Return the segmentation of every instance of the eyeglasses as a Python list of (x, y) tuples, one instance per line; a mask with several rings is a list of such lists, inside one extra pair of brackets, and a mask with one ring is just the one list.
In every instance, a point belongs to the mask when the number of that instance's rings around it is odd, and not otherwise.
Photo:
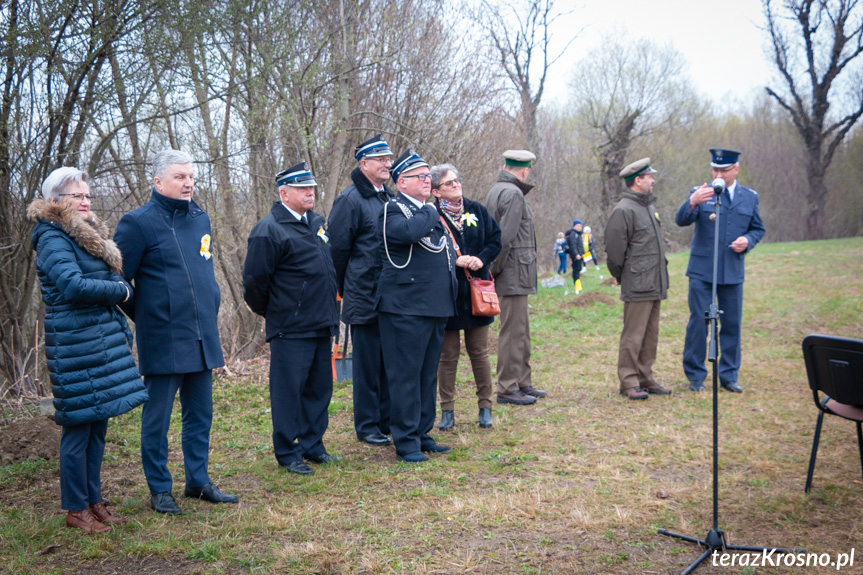
[(462, 180), (461, 180), (460, 176), (459, 178), (456, 178), (442, 182), (438, 185), (443, 186), (451, 186), (457, 183), (460, 184)]
[(391, 156), (378, 156), (374, 157), (369, 157), (364, 159), (369, 160), (376, 160), (384, 164), (391, 163), (392, 163), (393, 160)]
[(400, 176), (405, 179), (412, 178), (416, 178), (421, 182), (430, 181), (431, 179), (431, 174), (416, 174), (418, 175)]
[(91, 201), (93, 197), (89, 194), (79, 193), (63, 193), (57, 195), (62, 196), (71, 196), (75, 200), (79, 200), (86, 199), (87, 201)]

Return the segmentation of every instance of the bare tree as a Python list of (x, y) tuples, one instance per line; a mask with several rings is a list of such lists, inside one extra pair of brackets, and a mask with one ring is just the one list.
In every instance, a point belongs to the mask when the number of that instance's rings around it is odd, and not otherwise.
[(10, 382), (20, 381), (31, 367), (24, 361), (32, 344), (31, 334), (37, 311), (32, 299), (35, 275), (29, 237), (31, 227), (24, 214), (44, 178), (58, 166), (81, 164), (81, 150), (86, 146), (94, 116), (112, 88), (109, 77), (110, 61), (120, 40), (137, 33), (154, 14), (152, 2), (124, 0), (96, 0), (85, 3), (69, 0), (31, 0), (27, 2), (13, 1), (0, 4), (0, 79), (0, 239), (0, 378)]
[(600, 213), (602, 228), (608, 214), (620, 195), (622, 184), (618, 174), (626, 162), (628, 153), (635, 142), (644, 138), (670, 134), (684, 126), (691, 125), (702, 114), (703, 109), (690, 85), (685, 70), (682, 56), (670, 45), (660, 45), (648, 40), (627, 41), (623, 36), (605, 38), (600, 48), (594, 49), (576, 65), (571, 86), (580, 119), (592, 130), (601, 182)]
[[(767, 92), (790, 116), (806, 147), (807, 159), (808, 198), (807, 239), (821, 238), (824, 233), (825, 208), (829, 191), (826, 184), (825, 175), (840, 144), (863, 113), (863, 84), (860, 73), (863, 49), (863, 4), (858, 0), (785, 0), (780, 10), (785, 16), (777, 13), (774, 0), (763, 0), (774, 62), (781, 78), (782, 89), (766, 88)], [(838, 112), (830, 114), (831, 104), (837, 104)], [(846, 94), (836, 94), (844, 88)]]
[[(507, 81), (518, 95), (527, 146), (534, 150), (538, 149), (537, 112), (541, 102), (549, 68), (560, 59), (579, 33), (573, 34), (563, 48), (556, 54), (549, 53), (552, 36), (551, 28), (559, 18), (572, 12), (561, 12), (555, 8), (555, 0), (524, 0), (520, 4), (506, 3), (504, 9), (489, 0), (482, 0), (480, 20), (493, 45), (494, 51)], [(539, 71), (539, 81), (531, 78), (531, 68)]]

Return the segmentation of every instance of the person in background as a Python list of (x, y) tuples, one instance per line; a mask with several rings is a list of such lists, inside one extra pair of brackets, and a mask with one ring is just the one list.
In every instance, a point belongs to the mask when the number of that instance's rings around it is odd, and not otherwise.
[(501, 251), (500, 228), (483, 205), (464, 197), (461, 181), (457, 169), (449, 163), (431, 167), (431, 189), (440, 218), (446, 225), (460, 254), (456, 260), (458, 289), (455, 305), (455, 315), (449, 318), (446, 325), (443, 346), (438, 368), (438, 384), (442, 414), (439, 429), (444, 431), (454, 428), (454, 405), (456, 376), (460, 351), (460, 334), (463, 329), (465, 346), (470, 360), (474, 377), (478, 402), (478, 423), (481, 428), (492, 427), (492, 379), (488, 348), (488, 331), (493, 318), (472, 315), (470, 283), (466, 271), (470, 272), (471, 276), (489, 280), (488, 266)]
[(584, 249), (584, 243), (582, 237), (582, 230), (583, 224), (581, 220), (577, 219), (573, 221), (573, 225), (571, 229), (567, 230), (566, 237), (567, 242), (572, 265), (572, 275), (574, 287), (577, 295), (582, 289), (580, 279), (580, 275), (583, 263)]
[(585, 226), (583, 233), (583, 244), (585, 252), (583, 261), (584, 263), (584, 267), (583, 271), (587, 270), (588, 265), (592, 264), (598, 272), (600, 268), (598, 258), (598, 254), (595, 248), (595, 239), (590, 226)]
[(113, 525), (126, 523), (126, 519), (113, 515), (106, 507), (101, 494), (101, 473), (108, 419), (125, 413), (147, 401), (148, 396), (131, 354), (132, 335), (123, 315), (115, 306), (133, 298), (132, 287), (122, 278), (122, 257), (115, 243), (108, 239), (108, 228), (90, 212), (91, 200), (87, 173), (72, 167), (62, 167), (52, 172), (42, 185), (42, 197), (28, 207), (28, 218), (35, 223), (31, 243), (36, 253), (36, 268), (46, 312), (44, 320), (45, 351), (54, 398), (55, 420), (62, 428), (60, 447), (60, 487), (62, 508), (67, 511), (66, 526), (92, 534), (110, 531)]
[(568, 245), (563, 232), (559, 232), (554, 245), (554, 255), (559, 258), (559, 265), (556, 272), (559, 275), (566, 274), (566, 266), (568, 251)]
[(142, 464), (151, 495), (151, 505), (156, 512), (175, 515), (183, 512), (172, 496), (172, 477), (168, 467), (168, 434), (175, 396), (179, 393), (182, 413), (182, 445), (185, 474), (185, 496), (215, 503), (238, 503), (238, 497), (220, 491), (210, 480), (208, 469), (213, 406), (212, 397), (212, 370), (224, 365), (218, 326), (220, 291), (214, 272), (210, 218), (194, 199), (194, 167), (191, 155), (177, 149), (156, 153), (153, 162), (153, 191), (147, 203), (123, 216), (117, 226), (115, 240), (123, 255), (124, 277), (135, 286), (135, 299), (120, 306), (135, 324), (140, 368), (150, 398), (142, 413), (141, 436)]

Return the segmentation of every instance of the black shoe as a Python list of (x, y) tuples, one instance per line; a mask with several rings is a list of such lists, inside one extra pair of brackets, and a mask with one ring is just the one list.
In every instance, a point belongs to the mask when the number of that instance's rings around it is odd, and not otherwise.
[(490, 408), (479, 408), (479, 414), (478, 419), (479, 427), (484, 428), (488, 428), (492, 427), (492, 414)]
[(736, 393), (742, 393), (742, 389), (737, 382), (722, 382), (721, 387), (728, 391)]
[(446, 453), (451, 451), (452, 449), (451, 447), (434, 443), (426, 446), (422, 446), (421, 451), (428, 453)]
[(376, 432), (357, 438), (361, 441), (374, 446), (389, 446), (392, 442), (390, 438), (383, 434), (378, 432)]
[(295, 460), (286, 465), (279, 465), (285, 469), (289, 472), (294, 473), (301, 475), (313, 475), (314, 471), (302, 460)]
[(695, 392), (701, 392), (705, 390), (705, 388), (703, 382), (701, 382), (691, 381), (689, 385), (689, 390)]
[(417, 452), (413, 452), (402, 455), (398, 455), (398, 458), (402, 461), (406, 463), (412, 463), (412, 464), (424, 462), (429, 461), (429, 458), (420, 452), (418, 450)]
[(341, 461), (341, 457), (331, 455), (325, 452), (321, 455), (303, 455), (303, 459), (312, 463), (319, 464), (328, 464), (337, 462)]
[(453, 429), (454, 425), (454, 410), (443, 410), (441, 420), (439, 426), (439, 430), (443, 431), (447, 431)]
[(521, 392), (532, 397), (539, 398), (537, 399), (546, 397), (547, 393), (546, 391), (536, 389), (531, 386), (527, 386), (520, 389)]
[(156, 494), (151, 496), (151, 507), (157, 512), (172, 515), (177, 515), (182, 514), (182, 510), (177, 504), (170, 492)]
[(234, 495), (223, 493), (212, 483), (199, 487), (186, 487), (184, 494), (186, 498), (197, 498), (212, 503), (238, 503), (238, 497)]
[(498, 393), (496, 402), (504, 404), (526, 405), (530, 405), (537, 402), (537, 398), (526, 394), (519, 389), (511, 394), (502, 394)]

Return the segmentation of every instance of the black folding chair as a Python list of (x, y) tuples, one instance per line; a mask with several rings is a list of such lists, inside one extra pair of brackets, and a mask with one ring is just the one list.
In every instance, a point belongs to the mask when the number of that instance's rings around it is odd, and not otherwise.
[(819, 410), (805, 488), (806, 494), (810, 492), (824, 414), (835, 415), (856, 423), (857, 436), (861, 462), (861, 472), (863, 472), (863, 415), (863, 341), (847, 338), (813, 334), (806, 337), (802, 344), (803, 352), (808, 378), (814, 401)]

